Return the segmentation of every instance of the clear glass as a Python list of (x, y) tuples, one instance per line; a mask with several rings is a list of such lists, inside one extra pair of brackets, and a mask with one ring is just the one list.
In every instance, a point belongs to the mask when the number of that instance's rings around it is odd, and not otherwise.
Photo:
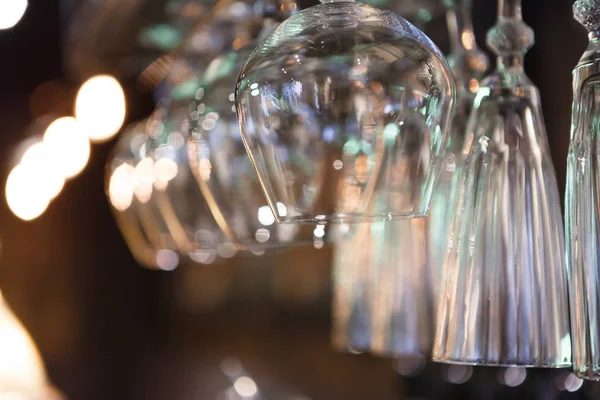
[[(215, 59), (209, 66), (206, 73), (201, 79), (191, 110), (190, 117), (193, 127), (188, 147), (193, 173), (216, 220), (232, 242), (236, 243), (238, 247), (256, 250), (308, 244), (318, 246), (329, 240), (339, 240), (349, 234), (349, 228), (345, 229), (340, 226), (327, 227), (314, 225), (276, 224), (274, 216), (266, 200), (256, 173), (248, 156), (241, 137), (235, 107), (234, 91), (237, 75), (254, 47), (248, 46), (237, 51), (228, 53)], [(286, 214), (285, 205), (278, 203), (278, 209), (281, 214)]]
[[(473, 112), (469, 121), (462, 162), (458, 164), (455, 182), (456, 208), (446, 255), (443, 288), (438, 310), (437, 329), (433, 352), (434, 361), (465, 364), (540, 367), (566, 367), (571, 365), (571, 353), (566, 272), (560, 199), (542, 116), (538, 91), (525, 75), (522, 65), (523, 55), (533, 43), (533, 32), (517, 17), (504, 17), (506, 4), (500, 0), (501, 18), (488, 35), (488, 44), (498, 55), (497, 71), (483, 81), (475, 100)], [(520, 2), (511, 1), (509, 5), (516, 7), (520, 10)]]
[[(254, 50), (239, 76), (236, 91), (236, 104), (243, 141), (258, 175), (269, 204), (279, 222), (355, 222), (363, 219), (425, 216), (428, 212), (432, 190), (439, 173), (454, 97), (454, 82), (444, 57), (433, 43), (418, 29), (393, 13), (365, 4), (340, 2), (319, 5), (300, 12), (283, 23)], [(408, 189), (411, 201), (404, 201)]]
[(450, 129), (448, 145), (439, 180), (434, 192), (428, 226), (428, 239), (430, 262), (439, 272), (440, 277), (447, 247), (448, 234), (449, 227), (455, 208), (451, 201), (454, 197), (452, 193), (452, 182), (456, 168), (456, 164), (461, 161), (461, 154), (465, 139), (467, 121), (471, 113), (474, 99), (489, 65), (488, 57), (477, 45), (471, 19), (472, 0), (456, 0), (444, 2), (447, 8), (447, 22), (451, 46), (451, 51), (447, 58), (457, 84), (457, 104)]
[(175, 257), (179, 265), (179, 256), (176, 252), (177, 247), (155, 202), (151, 200), (152, 183), (151, 179), (144, 179), (148, 174), (149, 159), (146, 159), (144, 152), (149, 140), (145, 134), (146, 120), (132, 125), (125, 130), (117, 143), (107, 164), (106, 177), (106, 191), (113, 214), (132, 255), (138, 263), (149, 268), (159, 269), (160, 257)]
[[(600, 210), (598, 210), (598, 197), (600, 193), (600, 183), (598, 127), (600, 112), (600, 38), (598, 30), (589, 33), (590, 41), (588, 48), (574, 71), (573, 80), (573, 109), (571, 138), (567, 163), (567, 184), (565, 204), (565, 221), (567, 262), (570, 276), (571, 326), (573, 349), (573, 365), (575, 373), (580, 377), (592, 380), (600, 380), (600, 303), (599, 278), (600, 266), (598, 249), (600, 242)], [(585, 14), (575, 16), (585, 25), (588, 10)], [(578, 1), (574, 6), (582, 6), (587, 2)], [(596, 6), (590, 10), (598, 10)]]
[(443, 15), (444, 9), (444, 5), (442, 0), (359, 0), (358, 3), (366, 3), (389, 10), (406, 19), (422, 30), (431, 22), (438, 17)]
[(181, 254), (197, 262), (204, 263), (208, 260), (212, 262), (218, 256), (227, 258), (233, 256), (237, 250), (235, 246), (228, 238), (214, 218), (201, 190), (196, 183), (190, 164), (187, 145), (190, 133), (189, 107), (182, 108), (178, 96), (173, 96), (171, 100), (159, 105), (146, 129), (146, 133), (149, 137), (147, 156), (152, 164), (153, 182), (151, 197), (157, 204), (174, 239)]
[(423, 217), (405, 221), (388, 221), (357, 225), (357, 231), (351, 240), (346, 243), (336, 245), (333, 267), (333, 317), (332, 340), (334, 348), (343, 351), (369, 351), (381, 356), (396, 357), (418, 355), (429, 355), (433, 338), (434, 308), (435, 296), (432, 276), (426, 260), (425, 235), (426, 221)]

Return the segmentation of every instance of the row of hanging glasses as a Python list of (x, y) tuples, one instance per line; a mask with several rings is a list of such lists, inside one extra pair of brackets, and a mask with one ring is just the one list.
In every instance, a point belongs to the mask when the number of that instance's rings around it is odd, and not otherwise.
[(336, 348), (397, 357), (432, 354), (434, 361), (460, 364), (557, 368), (571, 366), (580, 377), (600, 380), (600, 296), (598, 187), (596, 113), (600, 52), (600, 0), (577, 0), (574, 15), (589, 31), (590, 44), (574, 73), (573, 129), (569, 153), (566, 201), (566, 247), (558, 189), (542, 115), (539, 92), (523, 71), (524, 56), (534, 42), (533, 30), (522, 20), (520, 0), (499, 0), (497, 23), (488, 32), (487, 43), (498, 59), (495, 69), (485, 77), (489, 60), (476, 44), (471, 18), (472, 0), (394, 1), (380, 5), (405, 15), (423, 29), (433, 17), (445, 11), (451, 47), (447, 58), (421, 30), (390, 10), (346, 0), (329, 0), (301, 11), (294, 0), (203, 1), (204, 12), (174, 55), (161, 89), (168, 92), (151, 117), (128, 128), (115, 148), (107, 173), (107, 192), (117, 220), (134, 257), (146, 266), (168, 270), (188, 261), (205, 264), (240, 253), (258, 254), (297, 246), (335, 244), (333, 267), (333, 343)]

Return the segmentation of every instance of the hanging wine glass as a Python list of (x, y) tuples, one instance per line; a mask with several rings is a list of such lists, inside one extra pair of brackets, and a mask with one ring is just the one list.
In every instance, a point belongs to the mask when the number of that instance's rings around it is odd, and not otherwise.
[[(155, 191), (153, 196), (161, 207), (168, 215), (167, 221), (173, 225), (178, 235), (178, 247), (182, 253), (189, 254), (192, 259), (204, 260), (208, 257), (212, 258), (214, 248), (221, 257), (231, 257), (236, 251), (234, 246), (226, 237), (212, 216), (200, 189), (194, 180), (188, 157), (187, 142), (191, 128), (190, 121), (190, 106), (194, 99), (200, 95), (199, 79), (195, 74), (199, 71), (194, 68), (192, 76), (182, 75), (184, 79), (173, 79), (177, 73), (175, 65), (169, 76), (172, 84), (169, 97), (160, 102), (154, 114), (154, 122), (149, 125), (147, 133), (150, 139), (148, 153), (154, 163), (157, 173), (164, 173), (164, 177), (157, 175), (156, 180), (162, 190)], [(237, 15), (237, 11), (231, 9), (239, 6), (250, 7), (249, 3), (220, 2), (213, 10), (216, 21), (208, 25), (212, 27), (221, 27), (223, 19), (237, 36), (230, 44), (219, 49), (229, 49), (238, 40), (244, 41), (253, 34), (255, 20), (238, 20), (224, 16), (231, 14)], [(213, 53), (204, 49), (202, 53), (203, 57)]]
[(382, 356), (402, 356), (429, 355), (433, 338), (434, 302), (433, 282), (426, 258), (425, 239), (425, 218), (416, 218), (408, 221), (376, 222), (358, 225), (357, 231), (350, 241), (336, 245), (333, 269), (333, 333), (332, 338), (334, 347), (344, 351), (369, 351)]
[(525, 74), (523, 68), (524, 55), (533, 43), (533, 31), (521, 20), (521, 0), (499, 0), (499, 21), (488, 33), (488, 45), (498, 56), (497, 71), (482, 82), (474, 103), (474, 109), (468, 124), (463, 160), (458, 166), (455, 193), (457, 200), (445, 265), (444, 286), (439, 304), (437, 330), (433, 352), (434, 361), (484, 365), (513, 365), (535, 367), (565, 367), (571, 365), (567, 288), (560, 199), (542, 116), (538, 91)]
[(156, 206), (151, 200), (153, 188), (153, 171), (151, 159), (146, 156), (148, 139), (145, 134), (146, 122), (142, 121), (127, 128), (119, 140), (107, 164), (106, 187), (110, 205), (118, 225), (131, 252), (137, 262), (149, 268), (160, 269), (161, 264), (165, 266), (176, 266), (179, 262), (176, 244)]
[(591, 0), (577, 0), (574, 5), (574, 16), (589, 32), (589, 44), (573, 73), (573, 103), (572, 128), (567, 166), (566, 213), (565, 219), (567, 264), (570, 276), (571, 326), (573, 348), (573, 365), (575, 373), (581, 378), (600, 380), (600, 337), (598, 333), (600, 302), (598, 287), (600, 281), (598, 277), (599, 265), (598, 261), (599, 227), (597, 200), (599, 182), (597, 128), (600, 85), (600, 2)]
[[(191, 112), (191, 117), (194, 127), (189, 149), (193, 172), (218, 223), (232, 241), (242, 247), (253, 249), (276, 248), (286, 246), (308, 244), (314, 244), (318, 247), (328, 240), (335, 240), (348, 235), (350, 230), (348, 226), (325, 227), (326, 226), (306, 226), (275, 224), (275, 218), (266, 200), (241, 138), (235, 107), (234, 92), (237, 74), (254, 48), (252, 44), (237, 51), (226, 54), (214, 60), (203, 77), (196, 97), (197, 101)], [(270, 19), (266, 19), (262, 37), (267, 34), (278, 24)], [(285, 213), (284, 205), (279, 203), (280, 212)]]
[(448, 148), (446, 154), (437, 187), (434, 192), (431, 211), (428, 222), (428, 244), (430, 255), (430, 263), (441, 271), (444, 261), (447, 245), (448, 229), (455, 207), (449, 200), (454, 198), (451, 192), (452, 179), (456, 170), (464, 143), (467, 123), (480, 82), (488, 68), (489, 61), (485, 53), (477, 46), (471, 18), (472, 0), (452, 0), (444, 3), (447, 9), (447, 22), (451, 46), (451, 50), (447, 58), (457, 84), (457, 104), (450, 129)]
[[(337, 2), (315, 6), (300, 12), (285, 21), (254, 50), (240, 74), (236, 88), (236, 107), (246, 148), (258, 175), (269, 204), (278, 221), (324, 223), (331, 221), (358, 221), (364, 218), (414, 217), (427, 214), (432, 190), (441, 165), (440, 158), (453, 103), (454, 83), (448, 66), (436, 46), (419, 30), (395, 14), (364, 4)], [(411, 188), (411, 201), (407, 203), (401, 199), (407, 185)]]

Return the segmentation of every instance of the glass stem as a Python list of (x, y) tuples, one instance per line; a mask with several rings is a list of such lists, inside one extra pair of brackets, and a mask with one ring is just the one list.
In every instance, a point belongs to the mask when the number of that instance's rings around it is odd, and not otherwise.
[(454, 6), (447, 11), (447, 22), (449, 30), (451, 51), (454, 53), (458, 53), (465, 50), (471, 50), (474, 46), (475, 40), (472, 23), (471, 9), (472, 5), (472, 0), (458, 0)]
[(499, 0), (498, 5), (498, 16), (500, 17), (507, 18), (522, 19), (521, 0)]

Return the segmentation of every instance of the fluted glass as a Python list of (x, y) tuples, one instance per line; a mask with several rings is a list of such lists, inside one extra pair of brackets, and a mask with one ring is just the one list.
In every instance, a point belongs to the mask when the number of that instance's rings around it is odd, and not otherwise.
[[(455, 182), (456, 208), (446, 255), (443, 288), (438, 310), (437, 329), (433, 353), (433, 360), (450, 363), (539, 367), (563, 367), (571, 365), (568, 301), (562, 220), (559, 194), (541, 111), (539, 92), (526, 76), (521, 63), (526, 50), (533, 44), (533, 33), (518, 17), (508, 18), (501, 15), (499, 22), (488, 34), (488, 44), (499, 55), (497, 71), (483, 82), (474, 102), (474, 108), (467, 127), (467, 137)], [(512, 0), (508, 6), (521, 7)], [(501, 0), (500, 10), (506, 12)]]
[(344, 351), (367, 351), (383, 356), (429, 355), (433, 334), (433, 316), (434, 304), (433, 283), (426, 259), (425, 236), (425, 219), (420, 218), (407, 221), (393, 221), (361, 224), (351, 241), (336, 246), (333, 268), (333, 344), (336, 349)]
[(574, 4), (574, 17), (589, 30), (589, 45), (573, 72), (573, 101), (572, 128), (567, 163), (567, 183), (565, 203), (565, 221), (567, 260), (570, 276), (571, 328), (573, 348), (573, 365), (575, 373), (580, 377), (592, 380), (600, 380), (600, 292), (598, 288), (600, 284), (600, 210), (598, 206), (600, 197), (600, 143), (598, 139), (598, 130), (600, 119), (600, 31), (600, 1), (580, 0)]

